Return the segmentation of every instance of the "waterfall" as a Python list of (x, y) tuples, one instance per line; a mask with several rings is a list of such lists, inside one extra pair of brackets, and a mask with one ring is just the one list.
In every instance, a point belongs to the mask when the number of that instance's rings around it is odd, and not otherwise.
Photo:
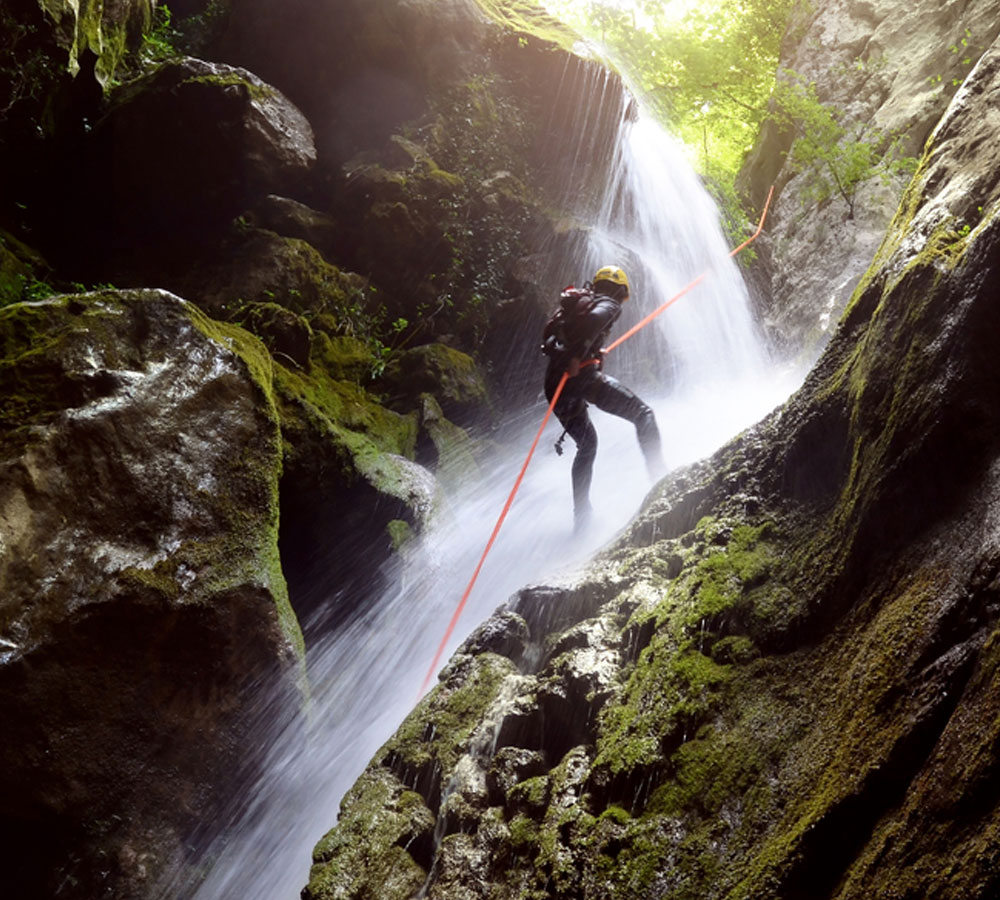
[(639, 333), (618, 351), (625, 359), (615, 363), (653, 385), (665, 383), (680, 392), (702, 385), (760, 377), (768, 361), (752, 317), (746, 289), (736, 262), (730, 259), (715, 205), (692, 171), (674, 139), (650, 118), (623, 119), (612, 167), (609, 189), (603, 195), (585, 257), (585, 271), (594, 272), (601, 264), (620, 264), (629, 274), (636, 309), (624, 318), (624, 327), (657, 308), (699, 275), (707, 275), (697, 287), (657, 319), (648, 333)]
[[(307, 651), (312, 700), (308, 732), (259, 735), (272, 749), (265, 777), (233, 807), (225, 832), (201, 853), (198, 868), (207, 875), (197, 888), (173, 875), (161, 886), (161, 898), (293, 900), (307, 881), (312, 847), (335, 822), (340, 799), (416, 702), (419, 687), (447, 623), (473, 571), (545, 409), (541, 399), (505, 429), (509, 440), (503, 459), (458, 491), (432, 526), (387, 575), (392, 587)], [(623, 330), (702, 272), (710, 273), (703, 283), (607, 360), (606, 370), (636, 390), (655, 409), (663, 435), (665, 460), (671, 469), (704, 456), (786, 398), (796, 384), (774, 376), (756, 331), (738, 267), (729, 257), (715, 207), (670, 137), (648, 118), (623, 115), (611, 177), (565, 283), (590, 277), (601, 264), (622, 264), (632, 280), (633, 295), (617, 328)], [(596, 411), (594, 419), (600, 438), (592, 496), (598, 520), (585, 540), (573, 539), (569, 452), (561, 458), (551, 450), (559, 429), (550, 425), (443, 659), (500, 604), (525, 584), (567, 577), (620, 530), (637, 510), (650, 486), (632, 426)], [(545, 359), (537, 357), (539, 391)]]

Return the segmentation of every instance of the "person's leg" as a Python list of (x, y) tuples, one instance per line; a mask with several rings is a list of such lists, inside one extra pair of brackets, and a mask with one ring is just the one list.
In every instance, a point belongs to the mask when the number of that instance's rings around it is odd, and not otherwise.
[(593, 469), (598, 443), (597, 433), (584, 406), (582, 411), (567, 422), (566, 427), (567, 432), (577, 445), (577, 449), (572, 466), (572, 476), (574, 507), (574, 519), (577, 530), (584, 527), (589, 523), (592, 511), (589, 498)]
[(665, 473), (665, 466), (663, 462), (660, 433), (652, 409), (635, 394), (615, 379), (602, 373), (588, 387), (586, 399), (602, 410), (630, 421), (634, 424), (639, 442), (646, 462), (648, 472), (652, 478), (659, 479)]
[(574, 508), (574, 518), (577, 529), (585, 527), (589, 520), (592, 510), (589, 497), (593, 469), (598, 443), (598, 436), (587, 411), (586, 402), (579, 398), (570, 398), (564, 404), (561, 397), (554, 411), (566, 432), (577, 446), (572, 466), (572, 477)]

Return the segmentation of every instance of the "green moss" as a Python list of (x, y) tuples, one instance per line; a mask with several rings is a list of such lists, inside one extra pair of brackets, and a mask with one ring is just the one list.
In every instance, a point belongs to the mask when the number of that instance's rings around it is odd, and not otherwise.
[(579, 35), (564, 24), (546, 12), (543, 6), (530, 0), (503, 0), (476, 0), (476, 4), (493, 20), (517, 33), (530, 36), (571, 52), (580, 41)]
[(535, 818), (539, 818), (546, 809), (549, 797), (550, 785), (548, 776), (536, 776), (525, 780), (513, 786), (507, 793), (507, 804), (509, 808), (522, 809)]
[(611, 805), (604, 810), (598, 818), (602, 820), (610, 821), (620, 825), (624, 825), (629, 824), (632, 820), (631, 815), (621, 807), (616, 805)]
[(217, 73), (199, 76), (192, 76), (184, 80), (181, 84), (207, 84), (225, 87), (234, 86), (243, 89), (252, 100), (261, 103), (273, 100), (276, 96), (274, 89), (265, 84), (256, 82), (242, 76), (237, 71), (222, 73)]
[(510, 843), (514, 850), (520, 852), (529, 852), (533, 850), (537, 841), (539, 829), (537, 823), (526, 815), (516, 815), (508, 825)]
[(670, 774), (653, 793), (646, 809), (646, 814), (675, 816), (696, 813), (707, 816), (715, 816), (725, 803), (735, 797), (743, 796), (759, 779), (764, 767), (762, 758), (743, 733), (737, 731), (721, 734), (709, 727), (702, 730), (696, 738), (681, 745), (669, 758)]
[(336, 320), (328, 321), (321, 316), (311, 319), (314, 330), (314, 338), (311, 350), (311, 362), (317, 367), (323, 370), (332, 381), (346, 381), (362, 384), (368, 383), (375, 361), (369, 344), (362, 340), (352, 336), (331, 334), (337, 327)]
[(488, 707), (493, 703), (504, 680), (516, 671), (511, 660), (487, 653), (475, 657), (469, 662), (461, 677), (454, 677), (439, 685), (419, 704), (379, 754), (382, 759), (390, 761), (394, 768), (410, 770), (435, 764), (439, 766), (445, 780), (461, 755), (467, 750), (469, 737), (480, 722)]
[(295, 410), (289, 408), (289, 404), (305, 408), (307, 415), (321, 420), (326, 430), (334, 433), (350, 446), (352, 452), (373, 458), (379, 454), (392, 453), (412, 458), (415, 448), (417, 433), (416, 416), (402, 416), (383, 407), (363, 388), (353, 382), (332, 378), (319, 366), (311, 366), (308, 372), (294, 371), (278, 366), (277, 376), (282, 402), (282, 414), (296, 416)]
[(394, 550), (398, 551), (412, 540), (414, 533), (411, 525), (407, 522), (403, 520), (393, 520), (388, 523), (387, 530)]
[(376, 768), (365, 772), (344, 798), (341, 818), (337, 828), (328, 833), (316, 846), (308, 885), (302, 896), (308, 900), (324, 900), (346, 896), (367, 896), (393, 900), (410, 900), (419, 890), (427, 875), (405, 849), (416, 837), (433, 832), (434, 818), (419, 795), (402, 787), (392, 775), (384, 770)]
[(721, 692), (731, 677), (731, 669), (698, 652), (689, 642), (678, 649), (663, 632), (655, 635), (649, 646), (643, 650), (621, 697), (610, 703), (602, 710), (595, 767), (606, 768), (612, 775), (625, 774), (658, 766), (664, 762), (664, 751), (694, 731), (716, 706)]

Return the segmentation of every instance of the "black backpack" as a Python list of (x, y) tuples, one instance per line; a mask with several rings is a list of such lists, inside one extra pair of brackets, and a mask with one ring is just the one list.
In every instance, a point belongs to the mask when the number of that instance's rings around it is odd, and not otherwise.
[(549, 357), (558, 356), (574, 343), (574, 327), (579, 320), (593, 309), (597, 299), (589, 282), (581, 289), (570, 285), (561, 292), (558, 307), (547, 322), (543, 330), (541, 348), (542, 352)]

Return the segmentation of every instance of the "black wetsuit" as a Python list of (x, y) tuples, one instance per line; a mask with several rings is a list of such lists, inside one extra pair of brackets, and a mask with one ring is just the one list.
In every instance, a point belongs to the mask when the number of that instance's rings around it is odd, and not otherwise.
[[(575, 516), (578, 523), (586, 521), (590, 513), (589, 494), (598, 441), (597, 433), (588, 413), (588, 403), (633, 423), (651, 476), (658, 477), (663, 471), (659, 430), (652, 409), (627, 388), (601, 370), (600, 362), (580, 369), (579, 374), (568, 380), (554, 408), (554, 413), (577, 446), (572, 471)], [(575, 358), (583, 362), (590, 359), (601, 359), (600, 351), (621, 311), (621, 303), (612, 297), (599, 295), (589, 311), (575, 317), (566, 332), (563, 349), (551, 356), (545, 378), (545, 395), (550, 401), (564, 372), (569, 368), (571, 359)]]

